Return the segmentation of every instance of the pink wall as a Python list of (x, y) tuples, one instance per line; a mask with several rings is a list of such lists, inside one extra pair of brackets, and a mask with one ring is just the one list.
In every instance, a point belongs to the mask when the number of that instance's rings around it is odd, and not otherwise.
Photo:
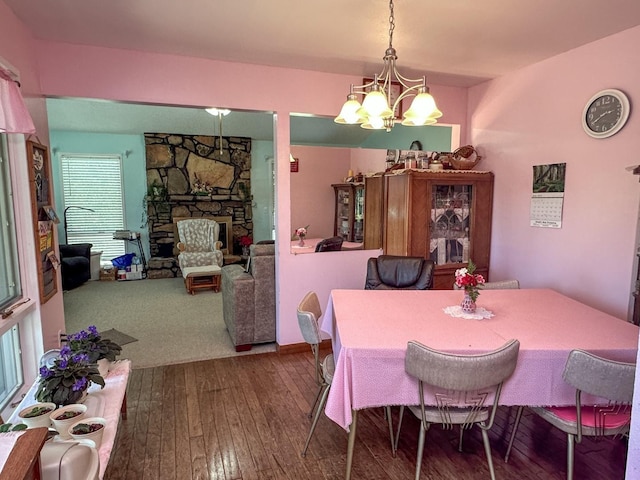
[[(626, 319), (631, 296), (640, 192), (639, 178), (624, 169), (638, 163), (640, 117), (633, 112), (624, 130), (607, 139), (593, 139), (585, 134), (580, 123), (584, 105), (595, 92), (607, 88), (620, 88), (628, 94), (632, 103), (640, 98), (640, 71), (637, 67), (637, 45), (640, 41), (640, 28), (635, 28), (592, 44), (579, 48), (472, 89), (470, 93), (470, 141), (485, 157), (481, 167), (495, 172), (491, 273), (491, 279), (518, 278), (524, 287), (550, 287), (620, 318)], [(533, 228), (529, 226), (533, 165), (567, 162), (567, 173), (562, 229)]]
[(309, 225), (308, 234), (310, 238), (325, 238), (332, 237), (334, 233), (334, 202), (335, 196), (332, 184), (341, 183), (346, 176), (350, 163), (350, 150), (343, 148), (335, 148), (291, 146), (291, 152), (295, 158), (299, 158), (299, 171), (290, 175), (291, 186), (290, 190), (292, 233), (297, 228)]

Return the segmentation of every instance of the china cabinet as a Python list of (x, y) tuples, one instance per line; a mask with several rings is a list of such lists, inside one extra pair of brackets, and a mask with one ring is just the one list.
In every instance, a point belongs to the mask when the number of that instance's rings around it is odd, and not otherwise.
[(332, 184), (335, 192), (335, 207), (334, 236), (341, 236), (345, 241), (352, 242), (363, 242), (364, 236), (364, 183), (347, 183), (343, 184)]
[(451, 289), (455, 278), (455, 270), (466, 266), (470, 258), (477, 266), (476, 272), (488, 279), (491, 233), (492, 202), (494, 178), (492, 172), (448, 170), (436, 172), (424, 172), (405, 170), (398, 173), (391, 172), (385, 175), (383, 248), (385, 254), (392, 255), (419, 256), (433, 260), (436, 265), (434, 276), (434, 289)]
[(382, 248), (383, 241), (384, 211), (384, 173), (378, 173), (364, 178), (365, 189), (364, 224), (364, 249), (366, 250)]

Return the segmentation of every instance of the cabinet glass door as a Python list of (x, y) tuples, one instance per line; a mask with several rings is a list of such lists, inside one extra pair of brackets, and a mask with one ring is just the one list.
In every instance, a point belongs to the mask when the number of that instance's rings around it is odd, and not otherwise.
[(354, 205), (355, 209), (354, 214), (354, 229), (353, 242), (364, 242), (364, 188), (360, 186), (355, 188), (355, 196)]
[(457, 263), (468, 263), (469, 257), (471, 232), (470, 231), (470, 224), (472, 200), (472, 185), (433, 185), (432, 190), (432, 197), (430, 225), (430, 258), (438, 265)]
[(336, 229), (337, 235), (342, 237), (347, 241), (351, 234), (350, 227), (350, 211), (351, 203), (350, 188), (338, 188), (336, 191)]

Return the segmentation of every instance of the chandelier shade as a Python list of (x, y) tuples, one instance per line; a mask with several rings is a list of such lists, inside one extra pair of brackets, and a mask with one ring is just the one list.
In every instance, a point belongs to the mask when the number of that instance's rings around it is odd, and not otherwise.
[[(384, 63), (381, 73), (374, 76), (373, 80), (362, 85), (351, 85), (351, 90), (339, 114), (334, 120), (337, 124), (360, 124), (362, 128), (391, 131), (396, 122), (406, 126), (423, 126), (437, 123), (437, 119), (444, 114), (437, 108), (436, 103), (426, 84), (426, 77), (415, 79), (409, 79), (398, 72), (396, 65), (397, 55), (392, 43), (395, 24), (393, 0), (389, 1), (390, 12), (389, 23), (389, 45), (383, 58)], [(394, 112), (398, 111), (402, 101), (414, 97), (410, 107), (400, 118), (396, 118)], [(401, 86), (401, 93), (392, 98), (391, 89), (394, 84)], [(362, 105), (359, 101), (359, 95), (363, 96)]]

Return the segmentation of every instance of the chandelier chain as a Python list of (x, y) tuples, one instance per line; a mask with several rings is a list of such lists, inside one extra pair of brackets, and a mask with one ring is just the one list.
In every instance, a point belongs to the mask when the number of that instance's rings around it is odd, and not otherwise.
[(394, 10), (394, 5), (393, 0), (390, 0), (389, 9), (390, 7), (389, 26), (389, 48), (392, 48), (392, 43), (393, 35), (395, 27)]

